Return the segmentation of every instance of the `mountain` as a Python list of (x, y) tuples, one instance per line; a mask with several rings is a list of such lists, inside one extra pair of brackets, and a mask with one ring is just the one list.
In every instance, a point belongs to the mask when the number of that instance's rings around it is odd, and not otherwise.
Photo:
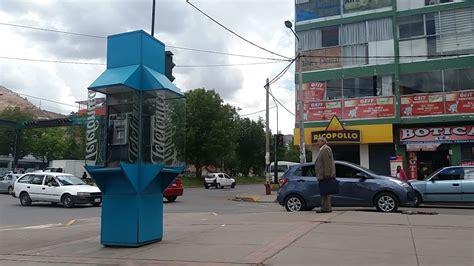
[(19, 107), (23, 111), (29, 112), (33, 114), (34, 119), (38, 120), (41, 119), (45, 119), (60, 118), (65, 117), (64, 115), (44, 110), (42, 110), (34, 105), (28, 101), (26, 97), (24, 98), (18, 94), (0, 85), (0, 111), (2, 111), (8, 107)]

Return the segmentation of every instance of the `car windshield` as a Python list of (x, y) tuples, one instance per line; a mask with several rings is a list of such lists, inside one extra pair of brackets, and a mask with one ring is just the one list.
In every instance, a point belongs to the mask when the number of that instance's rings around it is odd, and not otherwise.
[(80, 178), (73, 176), (66, 175), (62, 176), (57, 176), (57, 180), (59, 181), (61, 185), (65, 186), (74, 185), (84, 185), (87, 183), (83, 182)]
[(435, 174), (439, 172), (442, 168), (440, 168), (438, 169), (432, 173), (427, 177), (422, 180), (426, 180), (424, 181), (431, 179)]

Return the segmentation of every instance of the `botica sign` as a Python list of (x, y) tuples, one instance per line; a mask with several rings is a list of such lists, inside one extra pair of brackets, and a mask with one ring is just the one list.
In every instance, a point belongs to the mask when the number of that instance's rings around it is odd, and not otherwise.
[(318, 139), (322, 137), (326, 138), (329, 143), (360, 143), (361, 139), (361, 135), (359, 130), (346, 130), (342, 125), (336, 116), (334, 115), (325, 131), (315, 131), (311, 132), (312, 143), (316, 143)]

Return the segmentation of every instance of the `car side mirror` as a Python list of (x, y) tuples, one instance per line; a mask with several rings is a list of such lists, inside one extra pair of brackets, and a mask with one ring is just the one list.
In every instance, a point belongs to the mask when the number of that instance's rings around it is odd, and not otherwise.
[(365, 180), (369, 178), (370, 177), (366, 174), (361, 172), (358, 172), (355, 176), (356, 178), (360, 178), (361, 180)]

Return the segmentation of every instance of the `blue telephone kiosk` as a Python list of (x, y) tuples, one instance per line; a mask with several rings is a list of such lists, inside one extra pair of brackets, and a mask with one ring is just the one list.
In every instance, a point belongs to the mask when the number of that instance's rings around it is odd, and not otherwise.
[[(161, 240), (163, 236), (163, 191), (184, 169), (184, 164), (178, 162), (183, 158), (180, 141), (183, 141), (182, 115), (178, 112), (184, 104), (184, 96), (176, 86), (163, 74), (165, 69), (165, 45), (142, 30), (109, 36), (107, 44), (107, 69), (89, 87), (88, 111), (86, 139), (86, 159), (95, 163), (84, 166), (102, 192), (101, 237), (101, 244), (108, 246), (139, 246)], [(96, 93), (106, 94), (106, 115), (104, 123), (100, 123), (94, 113)]]

